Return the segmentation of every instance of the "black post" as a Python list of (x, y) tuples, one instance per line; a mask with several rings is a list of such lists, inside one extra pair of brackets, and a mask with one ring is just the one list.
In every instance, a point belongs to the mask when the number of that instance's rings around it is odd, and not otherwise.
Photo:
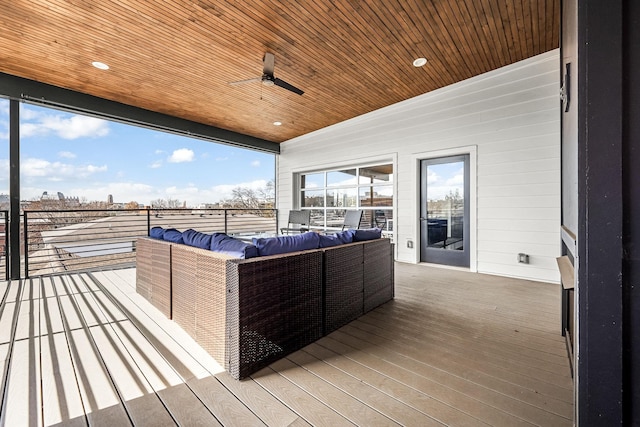
[(150, 236), (151, 220), (150, 218), (151, 214), (151, 209), (149, 208), (146, 209), (147, 217), (147, 236)]
[(8, 239), (9, 233), (8, 234), (9, 226), (9, 211), (3, 211), (5, 236), (4, 237), (4, 248), (5, 266), (5, 279), (8, 280), (10, 276), (9, 261), (8, 253), (9, 247), (9, 237)]
[(625, 206), (623, 195), (623, 102), (625, 79), (624, 75), (623, 12), (622, 2), (578, 2), (578, 74), (577, 106), (578, 110), (578, 167), (577, 298), (578, 354), (576, 370), (577, 374), (577, 425), (638, 425), (633, 422), (624, 422), (623, 401), (628, 390), (623, 390), (624, 377), (632, 372), (625, 372), (623, 364), (624, 355), (623, 330), (630, 325), (624, 324), (623, 290), (626, 278), (622, 275), (623, 245), (623, 213)]
[(10, 149), (9, 158), (10, 168), (9, 173), (10, 183), (9, 187), (10, 199), (10, 204), (9, 237), (10, 241), (8, 254), (10, 261), (10, 279), (15, 280), (20, 279), (20, 262), (21, 258), (20, 245), (20, 136), (19, 132), (20, 122), (19, 111), (20, 105), (19, 101), (12, 99), (10, 102)]
[(25, 210), (23, 217), (23, 234), (24, 238), (23, 240), (24, 254), (25, 252), (24, 261), (24, 266), (25, 278), (29, 278), (29, 245), (28, 222), (28, 215)]

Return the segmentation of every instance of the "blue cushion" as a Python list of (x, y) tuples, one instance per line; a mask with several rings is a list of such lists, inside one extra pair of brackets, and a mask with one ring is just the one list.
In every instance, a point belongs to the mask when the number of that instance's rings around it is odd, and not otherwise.
[(232, 256), (236, 258), (247, 259), (259, 256), (255, 246), (232, 237), (224, 233), (212, 233), (210, 250)]
[(254, 238), (253, 242), (257, 249), (260, 256), (274, 255), (279, 254), (319, 248), (320, 237), (318, 233), (312, 232), (306, 232), (308, 233), (286, 236), (280, 236), (268, 238)]
[(352, 243), (354, 240), (355, 230), (353, 229), (349, 229), (342, 231), (335, 234), (336, 238), (343, 244)]
[(353, 237), (353, 242), (372, 240), (381, 238), (381, 234), (382, 228), (372, 228), (370, 229), (359, 229), (355, 230), (355, 233)]
[(355, 232), (353, 229), (349, 229), (329, 235), (320, 235), (319, 247), (322, 248), (337, 246), (338, 245), (352, 243)]
[(212, 235), (204, 233), (191, 229), (183, 231), (182, 235), (184, 243), (190, 246), (210, 250), (211, 244)]
[(166, 230), (161, 227), (157, 226), (156, 227), (152, 227), (150, 230), (149, 236), (156, 239), (163, 239), (163, 236)]
[(338, 239), (336, 235), (319, 235), (319, 248), (324, 248), (336, 246), (342, 244), (342, 242)]
[(163, 239), (170, 242), (177, 243), (183, 243), (182, 232), (179, 231), (174, 228), (168, 228), (170, 229), (166, 229), (163, 235)]

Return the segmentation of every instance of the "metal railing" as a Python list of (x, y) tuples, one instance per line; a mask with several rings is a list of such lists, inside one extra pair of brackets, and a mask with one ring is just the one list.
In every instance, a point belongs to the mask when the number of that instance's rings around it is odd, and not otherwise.
[(9, 210), (0, 210), (0, 270), (4, 272), (4, 280), (7, 280), (9, 277)]
[(207, 233), (216, 232), (224, 232), (228, 234), (246, 234), (277, 233), (277, 211), (273, 209), (184, 209), (102, 210), (87, 209), (89, 210), (51, 210), (25, 211), (23, 215), (23, 266), (26, 277), (69, 271), (78, 271), (104, 268), (135, 266), (135, 242), (138, 237), (147, 236), (152, 227), (175, 228), (181, 231), (191, 228)]

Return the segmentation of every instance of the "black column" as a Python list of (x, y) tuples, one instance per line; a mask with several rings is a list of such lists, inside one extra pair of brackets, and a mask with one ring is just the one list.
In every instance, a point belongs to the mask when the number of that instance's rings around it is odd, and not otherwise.
[(19, 131), (20, 123), (20, 118), (19, 113), (20, 105), (19, 101), (11, 99), (10, 104), (10, 142), (9, 165), (10, 163), (9, 176), (10, 181), (9, 190), (10, 198), (9, 231), (10, 279), (20, 279), (20, 274), (21, 257), (20, 254), (20, 234), (21, 230), (20, 217), (20, 135)]
[(578, 1), (578, 130), (578, 160), (577, 309), (578, 313), (577, 416), (579, 425), (615, 426), (623, 424), (623, 381), (626, 373), (623, 366), (623, 337), (624, 323), (623, 290), (625, 279), (622, 274), (623, 246), (623, 89), (624, 85), (623, 66), (623, 0), (605, 2), (591, 1)]
[(624, 341), (623, 352), (624, 379), (623, 388), (623, 417), (626, 425), (640, 425), (640, 246), (640, 48), (640, 3), (636, 0), (627, 0), (624, 5), (624, 58), (623, 65), (624, 69), (623, 112), (623, 184), (624, 218), (623, 239), (624, 243), (623, 274), (623, 288), (624, 326), (623, 337)]

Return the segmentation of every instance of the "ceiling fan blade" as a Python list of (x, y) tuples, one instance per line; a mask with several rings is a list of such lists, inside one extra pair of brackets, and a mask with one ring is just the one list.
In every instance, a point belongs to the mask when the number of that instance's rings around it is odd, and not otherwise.
[(258, 77), (254, 78), (237, 81), (231, 82), (228, 83), (231, 85), (239, 85), (247, 83), (255, 82), (259, 82), (263, 79), (261, 77)]
[(293, 92), (299, 95), (301, 95), (305, 92), (300, 89), (278, 78), (273, 79), (275, 85), (283, 88)]
[(263, 59), (263, 74), (273, 76), (274, 72), (275, 58), (273, 54), (268, 52), (266, 52)]

